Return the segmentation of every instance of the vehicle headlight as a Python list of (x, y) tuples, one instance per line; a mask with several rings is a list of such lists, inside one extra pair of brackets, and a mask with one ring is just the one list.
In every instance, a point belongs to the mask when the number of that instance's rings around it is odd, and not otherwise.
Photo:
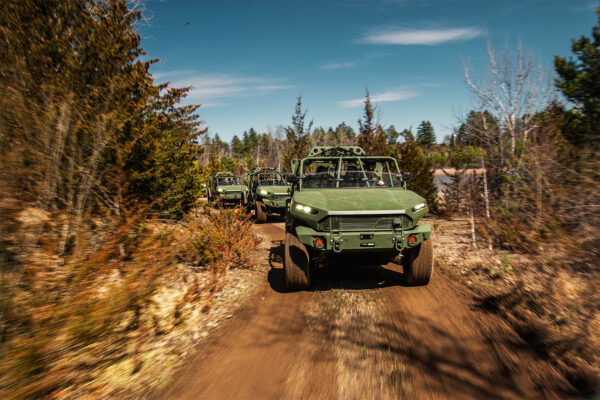
[(414, 212), (418, 211), (424, 208), (425, 207), (425, 203), (422, 203), (415, 205), (412, 210)]
[(217, 188), (218, 193), (219, 192), (223, 192), (223, 189), (221, 188)]
[(262, 195), (268, 195), (268, 192), (266, 190), (262, 189), (258, 192)]
[(318, 210), (313, 210), (311, 207), (299, 204), (296, 204), (295, 207), (297, 211), (301, 211), (305, 213), (311, 214), (315, 214), (317, 211)]

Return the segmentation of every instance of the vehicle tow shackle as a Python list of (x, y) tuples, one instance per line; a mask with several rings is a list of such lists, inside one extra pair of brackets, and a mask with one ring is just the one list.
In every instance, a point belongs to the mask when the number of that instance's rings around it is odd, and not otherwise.
[(392, 238), (393, 243), (394, 241), (394, 246), (396, 249), (397, 250), (402, 250), (404, 241), (403, 235), (398, 237), (394, 235)]
[(332, 239), (333, 243), (333, 251), (336, 253), (340, 253), (342, 250), (342, 245), (343, 239), (339, 238), (341, 237), (337, 237)]

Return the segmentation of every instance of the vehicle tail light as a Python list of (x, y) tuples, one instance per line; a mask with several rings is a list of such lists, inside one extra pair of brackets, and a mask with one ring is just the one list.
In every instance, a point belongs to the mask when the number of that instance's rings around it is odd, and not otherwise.
[(407, 240), (410, 245), (413, 245), (417, 243), (417, 237), (414, 235), (410, 235)]
[(320, 237), (317, 237), (314, 241), (314, 243), (315, 247), (319, 248), (323, 248), (325, 244), (325, 242), (324, 238)]

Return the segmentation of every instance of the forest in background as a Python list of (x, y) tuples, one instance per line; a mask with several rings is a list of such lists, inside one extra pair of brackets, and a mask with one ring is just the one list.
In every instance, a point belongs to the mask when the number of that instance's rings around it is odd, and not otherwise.
[[(68, 397), (98, 376), (91, 372), (110, 366), (126, 355), (139, 354), (142, 344), (179, 325), (186, 316), (186, 305), (207, 299), (221, 286), (228, 268), (253, 265), (248, 256), (259, 240), (250, 233), (250, 220), (231, 211), (216, 217), (196, 209), (202, 182), (214, 170), (230, 170), (239, 174), (256, 165), (277, 166), (286, 171), (291, 159), (303, 156), (312, 145), (360, 145), (370, 154), (396, 156), (402, 170), (413, 174), (407, 186), (424, 196), (438, 215), (469, 215), (474, 233), (473, 246), (513, 251), (538, 257), (533, 270), (544, 290), (532, 293), (518, 271), (514, 271), (521, 298), (496, 307), (514, 308), (515, 301), (536, 312), (548, 329), (564, 330), (578, 340), (547, 350), (576, 368), (597, 368), (598, 356), (593, 328), (598, 327), (600, 236), (600, 165), (598, 160), (600, 115), (600, 21), (590, 36), (572, 40), (572, 57), (555, 57), (555, 75), (542, 74), (536, 62), (518, 47), (498, 55), (490, 46), (488, 71), (465, 70), (465, 79), (477, 103), (450, 137), (438, 144), (432, 125), (425, 120), (415, 130), (380, 126), (368, 92), (357, 132), (345, 123), (329, 128), (313, 127), (299, 96), (289, 126), (261, 134), (252, 129), (228, 143), (207, 135), (196, 105), (181, 105), (189, 89), (154, 83), (150, 69), (155, 60), (145, 61), (136, 26), (143, 14), (124, 0), (28, 0), (0, 2), (0, 219), (0, 398)], [(163, 320), (152, 311), (155, 293), (172, 283), (174, 270), (184, 268), (181, 299)], [(539, 298), (551, 297), (558, 280), (577, 282), (576, 297), (537, 307)], [(439, 198), (433, 182), (433, 168), (446, 169), (453, 180)], [(597, 387), (597, 375), (583, 371), (572, 379), (584, 379), (588, 388)], [(202, 285), (193, 276), (206, 271), (212, 277)], [(485, 173), (465, 174), (476, 167)]]

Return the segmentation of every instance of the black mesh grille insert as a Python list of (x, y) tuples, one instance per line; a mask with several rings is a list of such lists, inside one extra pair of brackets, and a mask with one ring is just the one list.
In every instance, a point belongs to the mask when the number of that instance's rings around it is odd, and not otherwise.
[(412, 228), (413, 224), (411, 219), (405, 215), (387, 215), (383, 216), (371, 215), (355, 215), (351, 216), (331, 216), (319, 223), (319, 230), (359, 231), (383, 230), (404, 229)]

